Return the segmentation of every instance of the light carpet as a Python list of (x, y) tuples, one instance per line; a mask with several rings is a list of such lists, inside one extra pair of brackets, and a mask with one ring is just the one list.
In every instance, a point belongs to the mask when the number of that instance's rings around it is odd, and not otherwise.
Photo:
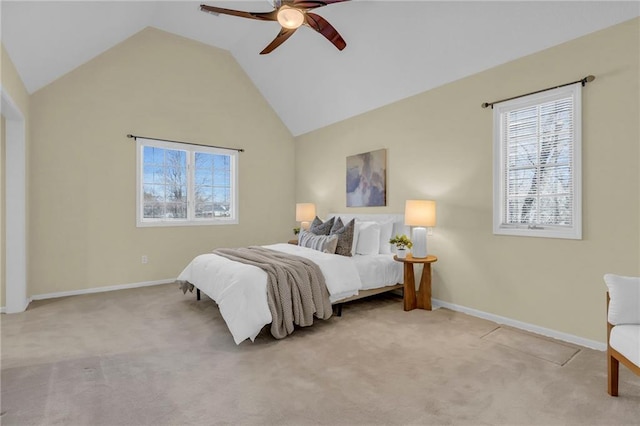
[(173, 285), (158, 286), (34, 302), (24, 314), (2, 315), (1, 425), (401, 425), (632, 425), (640, 422), (640, 378), (621, 367), (620, 397), (614, 398), (606, 394), (606, 354), (583, 347), (562, 366), (514, 347), (504, 334), (499, 342), (485, 337), (499, 325), (445, 309), (403, 312), (401, 298), (389, 296), (354, 302), (344, 308), (343, 316), (321, 321), (282, 340), (275, 340), (264, 330), (255, 341), (235, 345), (213, 301), (183, 294)]
[(580, 347), (541, 336), (501, 326), (482, 337), (508, 347), (550, 362), (552, 362), (561, 366), (565, 364), (580, 351)]

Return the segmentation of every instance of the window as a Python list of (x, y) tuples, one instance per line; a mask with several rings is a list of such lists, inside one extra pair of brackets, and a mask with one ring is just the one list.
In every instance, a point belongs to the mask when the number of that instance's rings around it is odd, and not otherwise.
[(581, 238), (581, 83), (571, 85), (501, 103), (494, 107), (494, 234), (577, 239)]
[(237, 151), (224, 149), (137, 138), (137, 226), (163, 226), (233, 224), (238, 223), (237, 206)]

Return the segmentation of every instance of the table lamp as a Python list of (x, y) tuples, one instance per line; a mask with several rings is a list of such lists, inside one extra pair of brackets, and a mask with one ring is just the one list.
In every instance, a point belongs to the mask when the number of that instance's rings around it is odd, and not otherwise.
[(436, 205), (435, 201), (429, 200), (406, 200), (405, 209), (405, 225), (413, 227), (412, 232), (412, 256), (415, 258), (427, 258), (427, 231), (426, 227), (432, 227), (436, 225)]
[(316, 209), (315, 204), (311, 203), (296, 203), (296, 221), (301, 222), (301, 229), (308, 230), (310, 225), (310, 222), (313, 221), (316, 215)]

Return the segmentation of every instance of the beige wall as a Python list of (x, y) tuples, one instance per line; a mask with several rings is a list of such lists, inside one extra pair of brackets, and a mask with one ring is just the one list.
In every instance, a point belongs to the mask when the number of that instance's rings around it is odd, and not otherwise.
[[(288, 241), (294, 222), (294, 139), (237, 63), (228, 52), (151, 28), (148, 28), (33, 94), (31, 100), (32, 142), (35, 148), (30, 157), (31, 201), (30, 226), (30, 295), (175, 278), (194, 256), (220, 246), (238, 246)], [(177, 140), (245, 148), (239, 159), (239, 225), (154, 228), (136, 228), (136, 153), (134, 140), (125, 138), (127, 133)], [(141, 264), (141, 255), (148, 255), (149, 264)]]
[[(386, 147), (388, 158), (388, 207), (350, 210), (357, 212), (403, 212), (405, 199), (435, 199), (438, 204), (438, 225), (429, 241), (430, 251), (440, 257), (434, 268), (434, 297), (448, 302), (593, 340), (605, 342), (605, 286), (601, 277), (608, 272), (630, 275), (640, 274), (639, 147), (639, 20), (636, 19), (469, 77), (362, 115), (296, 138), (296, 198), (318, 203), (320, 214), (345, 210), (345, 156)], [(583, 241), (495, 236), (492, 231), (492, 110), (479, 108), (482, 102), (504, 98), (579, 79), (590, 73), (598, 78), (583, 89)]]
[(6, 245), (5, 202), (5, 148), (6, 144), (5, 139), (5, 119), (3, 115), (0, 118), (0, 237), (1, 241), (0, 242), (0, 306), (4, 308), (6, 297), (6, 261), (5, 254)]
[[(22, 113), (25, 123), (25, 133), (26, 153), (27, 157), (29, 153), (29, 138), (30, 134), (29, 129), (29, 95), (13, 63), (5, 50), (4, 46), (0, 44), (0, 84), (3, 90), (12, 100)], [(2, 116), (2, 128), (0, 132), (2, 139), (2, 148), (0, 158), (0, 163), (2, 167), (1, 173), (0, 208), (1, 213), (0, 228), (1, 241), (0, 246), (0, 306), (4, 306), (6, 298), (6, 286), (5, 273), (6, 269), (5, 256), (6, 251), (5, 224), (5, 194), (4, 190), (5, 184), (5, 170), (4, 166), (6, 142), (5, 137), (6, 122), (4, 116)], [(27, 212), (28, 210), (28, 201), (27, 203)]]

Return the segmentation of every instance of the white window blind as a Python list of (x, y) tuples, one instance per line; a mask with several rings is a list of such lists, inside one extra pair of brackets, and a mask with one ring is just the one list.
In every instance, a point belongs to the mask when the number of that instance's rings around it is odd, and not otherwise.
[(497, 105), (494, 110), (494, 233), (499, 234), (581, 239), (581, 233), (581, 83), (520, 98)]

